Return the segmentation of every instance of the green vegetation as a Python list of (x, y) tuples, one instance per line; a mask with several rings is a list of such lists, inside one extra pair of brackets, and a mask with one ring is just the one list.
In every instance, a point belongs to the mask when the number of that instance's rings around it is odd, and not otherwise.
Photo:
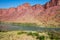
[[(32, 31), (34, 32), (24, 31), (10, 31), (6, 32), (0, 32), (0, 40), (14, 40), (12, 39), (17, 40), (19, 40), (17, 39), (21, 36), (19, 35), (26, 34), (27, 36), (31, 36), (37, 40), (48, 40), (48, 39), (52, 40), (60, 40), (60, 34), (59, 36), (60, 32), (59, 34), (52, 32), (46, 32), (48, 33), (43, 32), (39, 33), (41, 32), (37, 33), (39, 32), (36, 32)], [(42, 34), (44, 33), (45, 35)], [(44, 36), (47, 35), (49, 36)], [(46, 38), (47, 38), (47, 39), (46, 39)]]
[(60, 40), (60, 33), (54, 32), (48, 32), (48, 34), (51, 40), (55, 39), (56, 40)]
[(32, 26), (36, 26), (34, 27), (39, 26), (35, 23), (16, 23), (12, 22), (14, 23), (10, 22), (12, 23), (6, 22), (0, 22), (0, 24), (4, 24), (16, 26), (25, 26), (23, 27), (27, 26), (31, 27)]
[(7, 31), (0, 30), (0, 32), (5, 32)]
[(19, 35), (27, 33), (25, 32), (18, 32), (17, 34)]
[(12, 25), (17, 26), (39, 26), (37, 24), (33, 23), (11, 23)]
[[(10, 40), (10, 36), (12, 39), (13, 40), (13, 38), (18, 38), (18, 35), (19, 35), (19, 38), (21, 34), (26, 34), (27, 36), (31, 36), (36, 38), (36, 40), (48, 40), (48, 39), (46, 39), (46, 37), (49, 38), (50, 40), (60, 40), (60, 33), (57, 32), (47, 32), (47, 34), (48, 36), (45, 36), (45, 35), (39, 35), (39, 33), (41, 33), (42, 34), (43, 32), (24, 32), (24, 31), (3, 31), (3, 30), (0, 30), (0, 38), (1, 40)], [(29, 26), (30, 27), (30, 26), (34, 26), (35, 27), (35, 26), (38, 26), (35, 23), (5, 23), (5, 22), (0, 22), (0, 24), (10, 24), (10, 25), (14, 25), (14, 26), (24, 26), (25, 27), (25, 26)], [(53, 27), (54, 25), (51, 24)], [(45, 33), (45, 32), (44, 33)], [(15, 37), (16, 36), (16, 37)]]
[(8, 32), (5, 30), (1, 30), (0, 28), (0, 32)]
[(45, 40), (45, 36), (37, 36), (37, 39), (41, 40)]
[(27, 35), (38, 36), (40, 35), (38, 33), (34, 33), (30, 32), (28, 33), (27, 34)]
[[(30, 27), (40, 27), (41, 25), (37, 25), (36, 23), (21, 23), (9, 22), (1, 22), (0, 20), (0, 24), (1, 24), (5, 25), (3, 24), (8, 25), (16, 26), (20, 26), (27, 27), (25, 26)], [(53, 24), (51, 24), (43, 25), (44, 26), (48, 28), (58, 28), (59, 27), (60, 29), (60, 25), (54, 25), (54, 23), (52, 21)]]

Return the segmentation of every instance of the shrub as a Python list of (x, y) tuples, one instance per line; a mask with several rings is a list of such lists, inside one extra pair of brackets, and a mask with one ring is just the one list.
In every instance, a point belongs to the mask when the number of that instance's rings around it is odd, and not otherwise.
[(38, 33), (34, 33), (30, 32), (26, 35), (38, 36), (40, 35)]
[(20, 35), (25, 33), (27, 32), (19, 32), (16, 34)]
[(45, 40), (45, 36), (39, 36), (35, 39), (44, 40)]

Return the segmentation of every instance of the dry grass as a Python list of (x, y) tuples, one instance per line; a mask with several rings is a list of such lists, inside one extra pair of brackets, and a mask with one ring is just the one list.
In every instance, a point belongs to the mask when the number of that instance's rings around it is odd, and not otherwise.
[[(60, 40), (58, 39), (49, 39), (52, 38), (52, 34), (51, 36), (52, 33), (47, 34), (49, 33), (47, 32), (42, 32), (30, 31), (10, 31), (6, 32), (0, 32), (0, 40)], [(56, 38), (56, 37), (55, 36), (55, 38)]]

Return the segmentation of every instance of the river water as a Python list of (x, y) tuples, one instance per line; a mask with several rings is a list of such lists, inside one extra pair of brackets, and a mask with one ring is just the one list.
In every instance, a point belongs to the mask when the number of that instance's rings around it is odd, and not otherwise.
[(51, 28), (41, 27), (29, 26), (31, 27), (27, 26), (15, 26), (8, 24), (0, 24), (0, 30), (4, 30), (11, 31), (18, 30), (22, 30), (33, 31), (56, 31), (60, 32), (60, 28)]

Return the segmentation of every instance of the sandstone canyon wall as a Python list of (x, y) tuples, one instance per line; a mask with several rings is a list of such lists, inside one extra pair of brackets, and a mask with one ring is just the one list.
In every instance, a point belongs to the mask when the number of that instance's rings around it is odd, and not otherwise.
[(29, 23), (35, 23), (46, 26), (52, 26), (50, 25), (55, 26), (60, 26), (60, 0), (52, 0), (48, 2), (44, 5), (37, 4), (33, 6), (31, 6), (31, 5), (27, 3), (19, 6), (16, 8), (2, 9), (0, 9), (0, 21), (7, 22), (13, 22), (26, 23), (26, 22)]

